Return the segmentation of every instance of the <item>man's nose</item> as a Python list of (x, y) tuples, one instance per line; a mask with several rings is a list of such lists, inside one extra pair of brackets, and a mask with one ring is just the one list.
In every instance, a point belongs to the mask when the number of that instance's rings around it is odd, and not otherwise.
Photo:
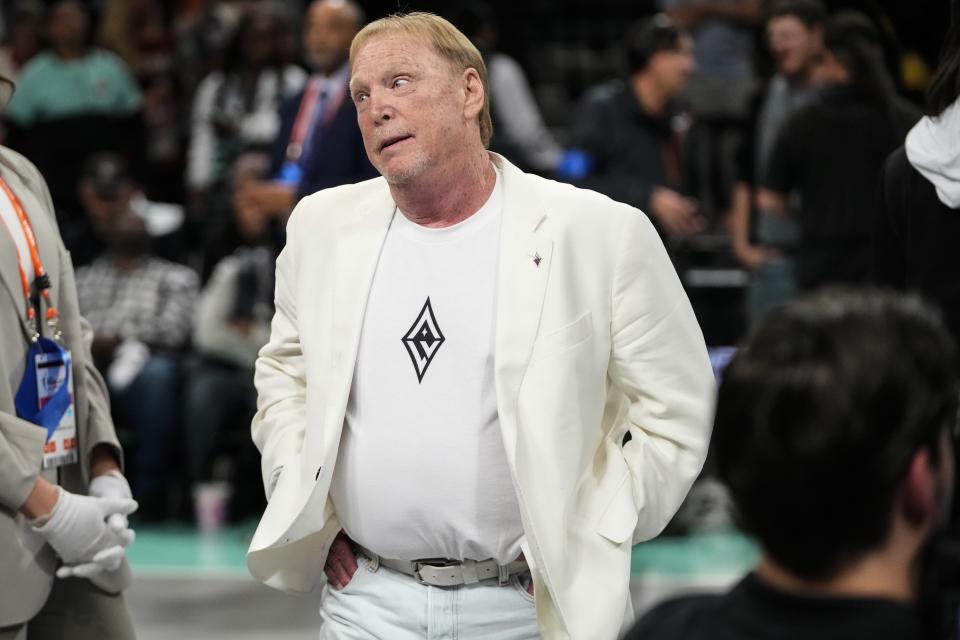
[(375, 122), (380, 123), (386, 122), (392, 119), (395, 114), (391, 98), (385, 92), (374, 90), (369, 94), (370, 107), (371, 115)]

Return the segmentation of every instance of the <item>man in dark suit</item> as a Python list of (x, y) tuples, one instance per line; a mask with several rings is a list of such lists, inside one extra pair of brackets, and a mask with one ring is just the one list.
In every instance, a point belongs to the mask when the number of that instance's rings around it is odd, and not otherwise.
[(315, 0), (307, 9), (304, 34), (305, 58), (314, 72), (303, 91), (284, 105), (281, 111), (281, 128), (271, 155), (272, 171), (271, 180), (242, 181), (237, 186), (235, 204), (238, 208), (265, 218), (288, 215), (294, 204), (303, 197), (321, 189), (365, 180), (378, 175), (366, 156), (356, 119), (356, 111), (347, 89), (350, 73), (348, 57), (350, 43), (364, 21), (362, 9), (349, 0)]

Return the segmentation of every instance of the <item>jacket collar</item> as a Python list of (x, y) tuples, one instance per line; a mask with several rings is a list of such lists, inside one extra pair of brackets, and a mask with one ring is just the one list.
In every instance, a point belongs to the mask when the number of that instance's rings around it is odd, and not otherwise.
[[(56, 235), (55, 223), (51, 219), (53, 212), (44, 211), (46, 204), (38, 199), (36, 194), (45, 190), (45, 185), (35, 183), (22, 174), (22, 167), (18, 165), (5, 149), (0, 148), (0, 174), (20, 200), (24, 208), (28, 213), (38, 245), (42, 263), (51, 280), (51, 298), (56, 305), (59, 298), (59, 281), (60, 257), (57, 249), (60, 243)], [(26, 305), (18, 268), (16, 247), (11, 234), (20, 231), (7, 229), (0, 223), (4, 228), (0, 230), (0, 281), (11, 297), (25, 337), (31, 336), (34, 328), (29, 326), (26, 320)], [(0, 197), (6, 198), (5, 194), (0, 191)], [(27, 261), (28, 255), (21, 258)]]

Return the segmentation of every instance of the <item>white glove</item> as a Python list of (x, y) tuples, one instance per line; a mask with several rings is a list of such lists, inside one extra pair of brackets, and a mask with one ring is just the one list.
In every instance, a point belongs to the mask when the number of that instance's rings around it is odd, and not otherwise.
[(62, 578), (74, 575), (88, 577), (119, 568), (125, 555), (124, 549), (133, 539), (134, 535), (132, 531), (117, 532), (107, 526), (106, 519), (113, 514), (129, 515), (137, 509), (137, 503), (132, 499), (91, 497), (69, 493), (58, 487), (59, 497), (50, 515), (42, 525), (31, 524), (34, 531), (43, 536), (59, 556), (65, 565), (81, 565), (77, 566), (65, 566), (58, 569), (57, 575)]
[[(88, 495), (100, 498), (111, 498), (132, 499), (132, 492), (127, 480), (118, 470), (113, 470), (91, 480), (89, 487)], [(107, 522), (109, 527), (118, 533), (129, 529), (127, 517), (124, 513), (114, 513), (108, 517)]]

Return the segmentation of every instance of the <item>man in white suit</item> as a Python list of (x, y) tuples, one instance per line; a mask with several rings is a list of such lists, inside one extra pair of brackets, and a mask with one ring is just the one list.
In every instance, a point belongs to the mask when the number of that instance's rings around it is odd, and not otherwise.
[(247, 556), (254, 576), (277, 589), (305, 593), (327, 578), (320, 610), (325, 638), (421, 637), (613, 639), (633, 619), (628, 590), (631, 544), (658, 535), (677, 508), (702, 465), (709, 439), (714, 384), (702, 334), (657, 234), (644, 214), (598, 194), (525, 174), (485, 148), (491, 132), (484, 63), (476, 49), (448, 22), (430, 14), (415, 13), (378, 20), (360, 32), (351, 46), (351, 92), (369, 158), (384, 177), (315, 193), (301, 201), (289, 220), (287, 245), (277, 261), (276, 311), (270, 340), (257, 360), (258, 411), (252, 427), (270, 500)]

